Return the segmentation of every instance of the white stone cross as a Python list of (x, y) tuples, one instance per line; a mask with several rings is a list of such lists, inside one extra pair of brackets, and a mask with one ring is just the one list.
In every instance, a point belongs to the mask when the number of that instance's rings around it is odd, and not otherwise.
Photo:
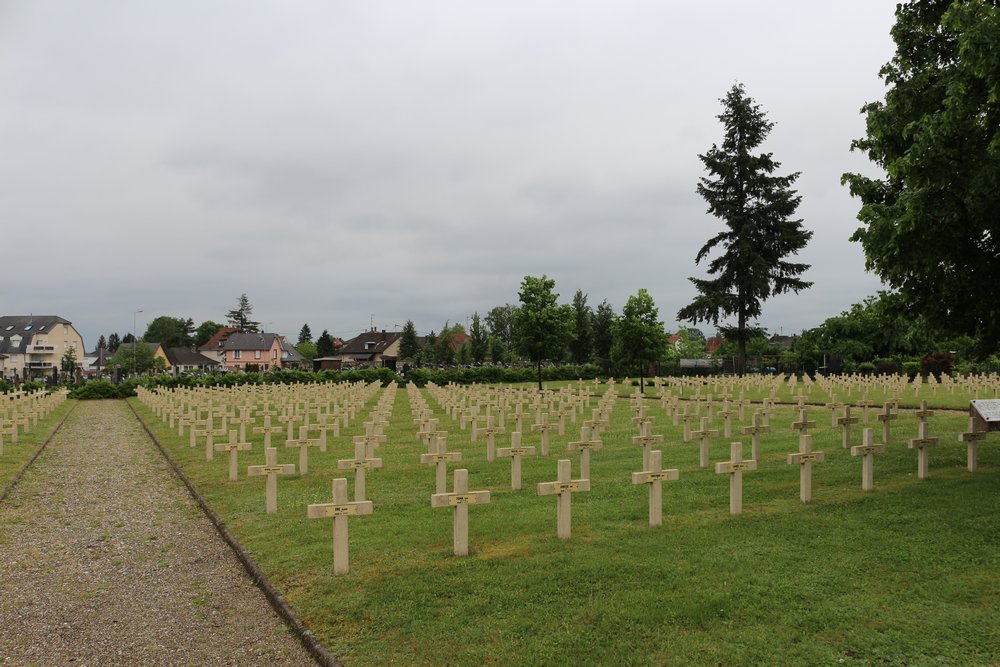
[(732, 442), (731, 447), (731, 461), (716, 463), (715, 470), (717, 474), (730, 474), (730, 514), (737, 515), (742, 513), (742, 473), (746, 471), (753, 471), (757, 469), (757, 460), (742, 460), (742, 442)]
[(888, 402), (884, 404), (883, 412), (877, 414), (877, 419), (882, 422), (883, 428), (883, 444), (889, 444), (890, 428), (890, 423), (898, 418), (898, 413), (892, 413), (892, 404)]
[(649, 484), (649, 526), (654, 527), (662, 526), (662, 481), (675, 481), (680, 478), (678, 469), (662, 470), (662, 454), (660, 450), (652, 450), (649, 454), (649, 463), (642, 472), (635, 472), (631, 474), (633, 484)]
[(958, 440), (967, 443), (967, 469), (971, 472), (975, 472), (977, 468), (977, 458), (978, 442), (986, 437), (987, 433), (984, 431), (976, 431), (976, 426), (974, 418), (970, 416), (968, 426), (968, 431), (958, 435)]
[(752, 417), (752, 425), (743, 427), (742, 431), (744, 435), (751, 435), (751, 458), (754, 460), (760, 460), (760, 438), (761, 434), (770, 434), (770, 426), (764, 423), (764, 415), (761, 410), (756, 410)]
[(855, 417), (851, 417), (851, 405), (844, 405), (844, 412), (843, 416), (837, 419), (837, 425), (840, 425), (842, 429), (842, 447), (847, 450), (850, 446), (850, 437), (851, 425), (859, 423), (859, 418)]
[(787, 464), (800, 464), (800, 500), (804, 503), (811, 501), (812, 489), (812, 463), (825, 461), (825, 452), (812, 452), (812, 437), (807, 434), (800, 435), (799, 452), (787, 454)]
[(511, 486), (512, 490), (521, 490), (522, 486), (521, 463), (522, 456), (534, 456), (536, 451), (534, 446), (521, 446), (521, 433), (516, 431), (511, 433), (512, 440), (510, 447), (500, 448), (497, 451), (497, 457), (511, 459)]
[(435, 431), (433, 436), (429, 439), (434, 452), (421, 454), (420, 459), (421, 464), (435, 466), (436, 472), (436, 479), (435, 492), (440, 494), (447, 492), (447, 466), (449, 462), (456, 462), (461, 460), (462, 452), (450, 452), (446, 451), (447, 441), (447, 431)]
[(308, 472), (308, 452), (310, 447), (319, 447), (323, 444), (320, 438), (312, 439), (308, 438), (308, 433), (311, 427), (307, 425), (303, 425), (299, 427), (299, 438), (286, 440), (285, 445), (286, 448), (299, 448), (299, 471), (300, 475), (306, 475)]
[(238, 463), (237, 459), (238, 451), (244, 451), (252, 449), (251, 443), (241, 440), (237, 440), (237, 430), (229, 430), (229, 443), (220, 443), (213, 445), (216, 451), (224, 452), (229, 452), (229, 481), (237, 481), (238, 477)]
[(863, 431), (863, 444), (858, 446), (851, 447), (851, 456), (862, 456), (862, 489), (865, 491), (870, 491), (874, 488), (873, 479), (873, 470), (874, 454), (883, 453), (885, 449), (885, 444), (874, 444), (874, 430), (866, 427)]
[(553, 429), (557, 428), (555, 424), (547, 424), (547, 413), (540, 413), (538, 417), (539, 421), (532, 425), (531, 430), (534, 432), (541, 432), (540, 449), (542, 456), (547, 456), (549, 452), (549, 432)]
[(602, 448), (602, 442), (599, 437), (594, 436), (590, 427), (585, 422), (581, 427), (581, 433), (580, 440), (568, 443), (568, 449), (572, 451), (580, 451), (581, 478), (590, 479), (590, 454), (591, 450)]
[(928, 448), (937, 446), (939, 442), (939, 438), (928, 438), (928, 423), (922, 420), (918, 425), (918, 437), (908, 441), (908, 448), (918, 450), (918, 479), (924, 479), (928, 478), (929, 454)]
[(705, 468), (709, 466), (709, 442), (711, 437), (717, 436), (721, 433), (717, 430), (708, 429), (709, 418), (704, 416), (701, 420), (701, 429), (697, 431), (693, 431), (690, 435), (700, 438), (699, 455), (699, 463), (700, 467)]
[(436, 493), (431, 496), (431, 508), (453, 507), (453, 537), (454, 555), (459, 556), (465, 556), (469, 554), (468, 541), (468, 505), (473, 504), (485, 504), (490, 502), (490, 494), (489, 490), (473, 491), (468, 491), (468, 469), (458, 469), (454, 471), (453, 483), (454, 492), (450, 493)]
[(307, 505), (307, 515), (309, 519), (334, 518), (333, 528), (334, 574), (345, 574), (349, 572), (348, 523), (348, 517), (354, 515), (372, 515), (373, 505), (372, 501), (348, 502), (347, 483), (347, 478), (338, 478), (333, 480), (332, 487), (333, 503), (311, 504)]
[(583, 492), (590, 491), (590, 479), (571, 480), (571, 460), (561, 458), (558, 462), (557, 475), (557, 481), (553, 482), (540, 483), (536, 486), (538, 495), (558, 495), (557, 512), (557, 535), (559, 539), (569, 539), (571, 535), (571, 494), (575, 492)]
[(651, 435), (651, 423), (647, 422), (641, 425), (641, 430), (640, 435), (632, 438), (632, 443), (642, 447), (643, 455), (643, 470), (650, 470), (650, 449), (653, 444), (659, 444), (663, 442), (663, 435)]
[(381, 468), (383, 464), (381, 458), (373, 458), (367, 456), (366, 436), (356, 436), (354, 440), (355, 448), (355, 458), (338, 460), (338, 469), (345, 470), (355, 469), (355, 502), (366, 500), (366, 470)]
[(265, 464), (248, 466), (247, 477), (266, 476), (266, 512), (270, 514), (277, 512), (277, 475), (285, 476), (295, 474), (295, 464), (277, 464), (277, 448), (270, 447), (265, 449)]

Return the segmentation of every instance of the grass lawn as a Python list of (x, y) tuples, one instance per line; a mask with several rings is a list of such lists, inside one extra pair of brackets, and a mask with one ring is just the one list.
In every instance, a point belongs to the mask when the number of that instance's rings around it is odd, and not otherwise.
[[(698, 444), (681, 442), (682, 429), (653, 404), (654, 434), (664, 434), (663, 467), (680, 468), (680, 480), (663, 486), (664, 526), (648, 528), (648, 488), (631, 484), (630, 473), (642, 467), (628, 400), (618, 400), (601, 449), (591, 455), (592, 492), (574, 494), (572, 539), (556, 539), (556, 499), (536, 496), (535, 483), (555, 480), (557, 458), (573, 458), (574, 478), (579, 475), (578, 455), (565, 452), (567, 442), (578, 439), (580, 424), (569, 424), (566, 436), (553, 436), (551, 454), (523, 461), (524, 491), (510, 491), (510, 461), (486, 462), (484, 439), (475, 444), (424, 390), (448, 435), (448, 450), (462, 452), (471, 490), (490, 489), (493, 502), (470, 507), (470, 557), (453, 556), (451, 509), (431, 509), (434, 469), (418, 464), (424, 447), (416, 435), (405, 390), (397, 394), (387, 442), (377, 450), (385, 468), (368, 474), (367, 495), (375, 504), (375, 515), (350, 519), (350, 574), (332, 576), (332, 520), (307, 520), (306, 504), (330, 501), (331, 479), (352, 474), (336, 470), (336, 459), (354, 458), (350, 437), (361, 433), (364, 411), (324, 454), (311, 450), (309, 475), (279, 479), (279, 513), (264, 513), (264, 480), (245, 477), (246, 465), (263, 463), (260, 435), (254, 438), (254, 451), (240, 453), (240, 481), (228, 483), (226, 457), (204, 461), (204, 445), (193, 448), (133, 398), (137, 410), (264, 571), (323, 643), (347, 665), (597, 664), (998, 664), (1000, 649), (1000, 435), (992, 434), (980, 444), (978, 473), (965, 470), (966, 449), (956, 436), (967, 427), (967, 415), (940, 412), (930, 419), (930, 434), (942, 439), (930, 455), (930, 479), (917, 480), (917, 456), (904, 442), (917, 434), (917, 418), (905, 412), (894, 422), (888, 450), (875, 458), (875, 491), (861, 491), (861, 461), (842, 448), (840, 430), (830, 427), (830, 410), (812, 408), (814, 450), (826, 452), (826, 462), (814, 465), (813, 502), (803, 506), (798, 497), (799, 470), (784, 460), (798, 446), (791, 407), (781, 408), (763, 439), (759, 470), (744, 474), (744, 514), (728, 515), (728, 477), (698, 466)], [(729, 440), (719, 437), (711, 442), (712, 463), (729, 459)], [(278, 462), (297, 463), (297, 450), (281, 448)], [(538, 434), (526, 433), (522, 444), (538, 446)], [(881, 427), (872, 414), (870, 424), (880, 441)], [(855, 426), (853, 444), (861, 443), (861, 430)]]
[(34, 454), (42, 442), (49, 438), (53, 431), (76, 401), (67, 400), (60, 405), (52, 412), (32, 427), (28, 433), (19, 432), (18, 443), (12, 443), (9, 435), (3, 436), (3, 454), (0, 454), (0, 493), (4, 490), (25, 464)]

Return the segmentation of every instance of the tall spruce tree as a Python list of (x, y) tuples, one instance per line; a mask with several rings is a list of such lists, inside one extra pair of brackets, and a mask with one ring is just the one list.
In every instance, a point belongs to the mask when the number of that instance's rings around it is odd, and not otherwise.
[(415, 326), (412, 320), (407, 320), (401, 332), (399, 357), (402, 359), (417, 360), (420, 350), (419, 340)]
[(227, 312), (227, 319), (230, 325), (236, 327), (243, 332), (255, 333), (259, 332), (259, 328), (260, 322), (251, 320), (250, 317), (252, 315), (253, 309), (246, 294), (244, 292), (240, 297), (236, 308)]
[(309, 323), (305, 323), (300, 330), (298, 338), (297, 344), (301, 344), (307, 342), (312, 342), (312, 336), (310, 328), (308, 324)]
[(611, 374), (611, 356), (614, 339), (614, 330), (617, 317), (612, 306), (605, 299), (597, 306), (592, 319), (593, 345), (593, 359), (598, 363), (605, 374)]
[(575, 364), (584, 364), (589, 361), (593, 352), (594, 339), (593, 324), (593, 311), (587, 303), (587, 296), (579, 288), (574, 295), (572, 303), (574, 314), (574, 328), (575, 338), (570, 344), (570, 353), (572, 360)]
[(335, 343), (333, 338), (325, 328), (316, 342), (316, 358), (329, 357), (335, 355), (336, 353)]
[(470, 338), (467, 342), (469, 343), (471, 360), (477, 363), (481, 363), (485, 360), (488, 350), (488, 342), (486, 336), (486, 331), (477, 312), (472, 315), (469, 331)]
[(723, 253), (708, 263), (708, 273), (716, 277), (709, 279), (689, 278), (699, 292), (694, 300), (678, 312), (678, 319), (695, 323), (706, 321), (717, 325), (721, 319), (736, 315), (736, 325), (718, 327), (723, 336), (737, 343), (739, 374), (745, 368), (747, 340), (764, 333), (760, 328), (750, 326), (750, 321), (760, 316), (762, 302), (772, 295), (809, 288), (812, 283), (801, 280), (798, 276), (810, 267), (805, 264), (788, 262), (783, 259), (800, 251), (812, 236), (793, 216), (801, 200), (790, 187), (799, 176), (798, 172), (783, 176), (773, 174), (780, 166), (769, 153), (752, 153), (767, 137), (773, 126), (759, 106), (745, 94), (742, 84), (735, 84), (722, 100), (723, 112), (718, 117), (725, 127), (724, 141), (699, 157), (711, 175), (701, 178), (697, 190), (709, 205), (708, 212), (724, 221), (726, 229), (711, 238), (698, 252), (694, 263), (698, 264), (718, 246)]

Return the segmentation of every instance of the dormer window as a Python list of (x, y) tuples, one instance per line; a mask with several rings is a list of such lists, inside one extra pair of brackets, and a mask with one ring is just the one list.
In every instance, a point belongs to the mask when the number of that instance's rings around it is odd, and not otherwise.
[(365, 351), (374, 349), (377, 345), (377, 342), (373, 342), (369, 341), (370, 342), (365, 342), (365, 348), (364, 346)]

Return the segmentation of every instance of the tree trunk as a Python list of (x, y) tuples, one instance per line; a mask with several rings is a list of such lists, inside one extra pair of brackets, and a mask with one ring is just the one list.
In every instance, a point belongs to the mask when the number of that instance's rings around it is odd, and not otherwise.
[(538, 359), (536, 364), (537, 366), (537, 370), (538, 392), (543, 392), (542, 381), (541, 359)]
[(746, 324), (746, 317), (745, 312), (741, 307), (738, 318), (738, 335), (739, 337), (737, 342), (738, 348), (737, 369), (737, 373), (740, 378), (745, 374), (746, 361), (746, 338), (745, 334)]

